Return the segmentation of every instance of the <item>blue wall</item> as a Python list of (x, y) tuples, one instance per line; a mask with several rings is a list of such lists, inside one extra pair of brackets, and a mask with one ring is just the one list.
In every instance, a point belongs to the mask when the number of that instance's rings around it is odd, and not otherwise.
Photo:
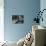
[[(4, 11), (5, 23), (4, 22), (5, 26), (4, 24), (5, 28), (5, 40), (12, 41), (17, 41), (21, 38), (23, 37), (31, 30), (32, 26), (32, 21), (35, 16), (36, 18), (36, 16), (35, 12), (39, 10), (37, 9), (40, 9), (40, 0), (5, 0), (4, 3), (5, 1), (4, 6), (5, 4)], [(22, 15), (20, 14), (24, 15), (24, 24), (12, 24), (12, 15)]]

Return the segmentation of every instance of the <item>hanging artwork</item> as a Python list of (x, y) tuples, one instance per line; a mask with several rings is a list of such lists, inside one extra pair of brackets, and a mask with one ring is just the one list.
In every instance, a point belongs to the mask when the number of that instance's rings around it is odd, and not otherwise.
[(24, 15), (12, 15), (12, 23), (15, 24), (23, 24), (24, 22)]

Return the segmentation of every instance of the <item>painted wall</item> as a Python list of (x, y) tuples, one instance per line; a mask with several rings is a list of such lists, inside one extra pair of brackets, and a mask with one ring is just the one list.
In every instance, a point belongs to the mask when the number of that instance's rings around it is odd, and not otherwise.
[(4, 41), (4, 0), (0, 0), (0, 42)]
[[(33, 21), (34, 17), (36, 17), (36, 16), (35, 12), (39, 11), (40, 7), (40, 0), (5, 0), (4, 3), (5, 1), (4, 6), (5, 4), (4, 9), (4, 18), (5, 22), (4, 20), (5, 24), (4, 22), (5, 26), (4, 24), (5, 28), (5, 33), (4, 31), (5, 36), (5, 40), (10, 41), (17, 41), (21, 38), (25, 36), (30, 30), (31, 32), (32, 26), (32, 19)], [(24, 15), (24, 24), (12, 24), (12, 15), (22, 15), (20, 14)]]
[[(43, 16), (43, 23), (41, 20), (40, 25), (46, 26), (46, 10), (43, 12), (42, 18)], [(41, 1), (40, 6), (41, 11), (44, 9), (46, 9), (46, 4), (46, 0), (41, 0), (40, 3)]]

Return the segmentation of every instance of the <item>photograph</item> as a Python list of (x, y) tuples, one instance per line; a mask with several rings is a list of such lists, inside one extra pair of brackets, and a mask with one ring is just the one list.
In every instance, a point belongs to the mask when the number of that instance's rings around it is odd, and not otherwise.
[(12, 23), (15, 24), (23, 24), (24, 22), (24, 15), (12, 15)]

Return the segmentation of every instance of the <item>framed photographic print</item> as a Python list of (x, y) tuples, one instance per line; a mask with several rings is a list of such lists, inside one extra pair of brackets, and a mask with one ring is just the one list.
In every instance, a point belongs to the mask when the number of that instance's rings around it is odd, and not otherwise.
[(24, 22), (24, 15), (12, 15), (12, 23), (15, 24), (23, 24)]

